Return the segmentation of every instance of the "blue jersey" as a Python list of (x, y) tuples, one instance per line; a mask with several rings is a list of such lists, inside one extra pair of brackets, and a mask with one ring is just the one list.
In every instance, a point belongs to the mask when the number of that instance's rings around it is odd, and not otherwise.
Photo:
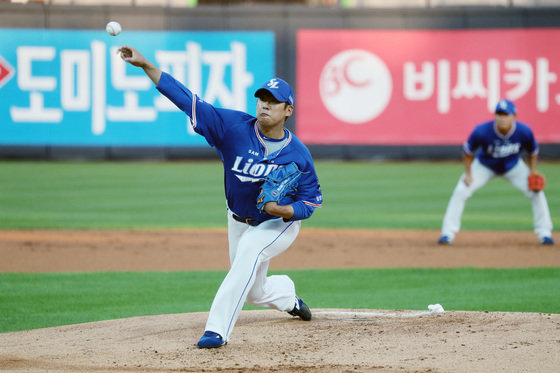
[(489, 121), (476, 126), (468, 139), (463, 146), (464, 153), (473, 155), (477, 149), (476, 157), (482, 164), (491, 169), (498, 174), (502, 174), (508, 171), (518, 163), (521, 151), (524, 150), (530, 154), (534, 154), (538, 153), (538, 146), (534, 137), (533, 133), (528, 125), (518, 122), (514, 122), (512, 127), (508, 134), (504, 135), (498, 132), (493, 121)]
[(228, 208), (237, 215), (262, 221), (279, 217), (259, 212), (255, 204), (264, 178), (279, 166), (295, 162), (303, 173), (298, 181), (298, 189), (294, 198), (281, 204), (291, 203), (294, 210), (293, 220), (300, 220), (310, 217), (316, 207), (320, 207), (322, 203), (322, 194), (311, 156), (306, 146), (289, 131), (285, 128), (286, 138), (283, 147), (268, 155), (264, 139), (258, 128), (257, 118), (241, 111), (217, 108), (195, 96), (183, 85), (167, 73), (162, 73), (157, 89), (190, 117), (194, 130), (205, 138), (208, 144), (216, 148), (221, 158), (224, 168), (225, 190)]

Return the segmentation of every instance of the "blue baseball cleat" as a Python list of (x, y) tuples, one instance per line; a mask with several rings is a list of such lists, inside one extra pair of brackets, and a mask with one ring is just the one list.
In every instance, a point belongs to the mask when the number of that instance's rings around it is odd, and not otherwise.
[(546, 236), (541, 238), (540, 241), (542, 245), (554, 245), (555, 241), (550, 237)]
[(299, 317), (303, 320), (305, 321), (309, 321), (312, 319), (312, 315), (310, 310), (308, 306), (300, 299), (296, 297), (296, 303), (292, 311), (287, 312), (293, 316)]
[(452, 241), (447, 235), (443, 235), (438, 239), (437, 243), (440, 244), (445, 245), (449, 245), (453, 242)]
[(215, 348), (220, 347), (226, 344), (226, 343), (228, 343), (223, 340), (222, 336), (217, 333), (210, 331), (205, 331), (205, 332), (196, 345), (200, 348)]

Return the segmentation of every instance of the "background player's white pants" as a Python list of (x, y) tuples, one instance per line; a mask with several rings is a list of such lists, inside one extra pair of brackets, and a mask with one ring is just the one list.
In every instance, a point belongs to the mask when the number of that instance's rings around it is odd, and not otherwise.
[(524, 193), (527, 197), (531, 199), (534, 221), (534, 232), (541, 238), (546, 236), (550, 236), (553, 228), (548, 206), (544, 191), (537, 192), (533, 192), (528, 189), (528, 177), (530, 173), (529, 167), (520, 159), (516, 165), (509, 171), (502, 175), (498, 175), (475, 159), (471, 165), (472, 182), (469, 186), (465, 185), (464, 181), (465, 173), (462, 174), (451, 197), (443, 220), (442, 231), (442, 235), (447, 235), (452, 241), (456, 233), (460, 230), (461, 220), (466, 200), (472, 196), (474, 192), (483, 186), (491, 179), (495, 177), (503, 177), (508, 180), (511, 184)]
[(284, 251), (291, 245), (298, 235), (301, 225), (301, 221), (289, 222), (284, 222), (282, 218), (267, 221), (255, 227), (237, 221), (232, 218), (232, 213), (228, 210), (228, 230), (229, 250), (231, 267), (217, 292), (211, 307), (205, 330), (216, 332), (228, 341), (234, 326), (245, 302), (282, 311), (290, 311), (294, 308), (296, 295), (294, 282), (287, 276), (283, 275), (266, 276), (270, 259), (278, 255)]

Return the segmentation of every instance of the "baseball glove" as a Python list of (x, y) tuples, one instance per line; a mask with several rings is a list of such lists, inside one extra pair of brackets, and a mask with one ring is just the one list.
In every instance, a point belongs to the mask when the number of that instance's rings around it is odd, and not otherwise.
[(543, 190), (545, 188), (546, 182), (545, 176), (539, 173), (533, 173), (529, 175), (528, 180), (528, 186), (529, 190), (536, 192)]
[(275, 170), (268, 175), (266, 177), (262, 186), (261, 187), (259, 195), (257, 198), (257, 207), (261, 213), (262, 212), (266, 203), (274, 201), (278, 202), (288, 195), (293, 193), (297, 190), (298, 184), (298, 180), (302, 173), (294, 161), (288, 164)]

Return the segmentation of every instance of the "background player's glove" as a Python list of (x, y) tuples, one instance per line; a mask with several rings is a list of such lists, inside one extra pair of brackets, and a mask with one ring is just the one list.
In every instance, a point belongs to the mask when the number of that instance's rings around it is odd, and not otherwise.
[(260, 191), (260, 193), (257, 199), (257, 208), (262, 212), (266, 203), (274, 201), (274, 202), (278, 202), (288, 195), (295, 192), (297, 190), (298, 180), (302, 173), (294, 162), (292, 162), (271, 172), (265, 179)]
[(543, 190), (546, 184), (546, 181), (545, 176), (539, 173), (533, 173), (529, 175), (528, 180), (528, 186), (529, 190), (536, 192)]

